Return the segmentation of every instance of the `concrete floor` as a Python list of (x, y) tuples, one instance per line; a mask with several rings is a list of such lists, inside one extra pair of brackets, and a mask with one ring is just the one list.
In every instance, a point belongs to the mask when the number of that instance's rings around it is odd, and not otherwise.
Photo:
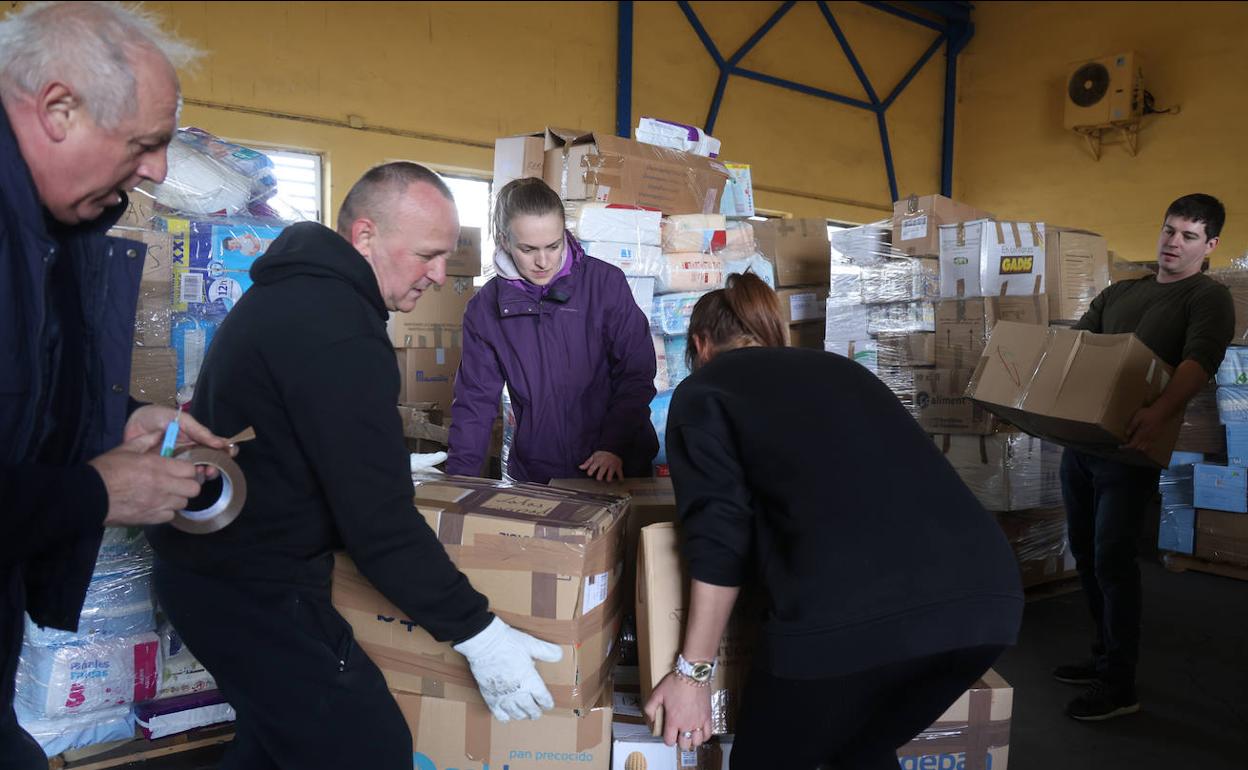
[[(1243, 770), (1248, 767), (1248, 583), (1192, 572), (1172, 574), (1150, 559), (1142, 565), (1146, 599), (1139, 689), (1143, 710), (1138, 714), (1096, 724), (1079, 723), (1064, 716), (1063, 707), (1080, 689), (1055, 682), (1049, 675), (1054, 666), (1085, 656), (1091, 628), (1081, 594), (1077, 592), (1029, 603), (1019, 645), (1005, 654), (996, 668), (1015, 688), (1009, 770)], [(217, 767), (223, 750), (217, 747), (134, 766), (150, 770), (206, 770)]]

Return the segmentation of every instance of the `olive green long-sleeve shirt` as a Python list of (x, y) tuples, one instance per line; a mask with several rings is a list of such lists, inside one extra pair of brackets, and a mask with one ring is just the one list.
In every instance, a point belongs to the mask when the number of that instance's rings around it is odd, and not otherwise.
[(1155, 276), (1116, 283), (1100, 293), (1074, 328), (1099, 333), (1134, 333), (1163, 360), (1176, 367), (1185, 360), (1195, 360), (1211, 376), (1216, 372), (1234, 335), (1235, 324), (1234, 305), (1228, 288), (1202, 273), (1172, 283), (1157, 283)]

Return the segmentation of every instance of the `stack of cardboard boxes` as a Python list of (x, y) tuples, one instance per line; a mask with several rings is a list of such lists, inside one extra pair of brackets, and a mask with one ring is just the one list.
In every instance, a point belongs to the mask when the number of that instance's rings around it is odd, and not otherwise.
[(357, 642), (382, 671), (412, 730), (416, 767), (509, 766), (513, 768), (607, 768), (609, 762), (611, 734), (611, 668), (626, 595), (623, 571), (628, 499), (532, 485), (510, 485), (479, 479), (444, 477), (416, 482), (415, 507), (474, 586), (490, 598), (492, 611), (510, 625), (562, 646), (564, 657), (558, 664), (537, 663), (557, 708), (538, 721), (501, 724), (493, 720), (480, 697), (466, 660), (446, 642), (438, 642), (372, 587), (346, 555), (337, 555), (333, 588), (333, 604), (353, 628)]
[(782, 316), (788, 326), (791, 346), (823, 350), (823, 334), (830, 287), (828, 264), (831, 250), (826, 219), (782, 219), (755, 223), (754, 229), (759, 251), (773, 263)]
[(468, 302), (474, 294), (473, 277), (481, 274), (481, 232), (479, 228), (462, 227), (457, 248), (447, 261), (447, 278), (443, 286), (432, 286), (422, 294), (414, 309), (407, 312), (391, 312), (386, 328), (396, 353), (401, 377), (400, 403), (433, 403), (444, 412), (449, 412), (453, 394), (453, 385), (461, 357), (463, 344), (463, 318)]
[(171, 346), (171, 320), (173, 312), (171, 293), (173, 284), (172, 237), (154, 228), (155, 213), (150, 199), (135, 191), (122, 218), (108, 235), (138, 242), (124, 246), (127, 257), (137, 258), (140, 250), (145, 250), (136, 316), (133, 353), (131, 361), (130, 394), (138, 400), (168, 406), (176, 406), (177, 356)]

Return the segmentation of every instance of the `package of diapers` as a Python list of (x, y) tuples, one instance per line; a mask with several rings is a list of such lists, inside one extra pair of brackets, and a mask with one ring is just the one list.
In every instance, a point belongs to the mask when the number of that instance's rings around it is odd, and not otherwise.
[(150, 632), (122, 638), (101, 638), (88, 642), (52, 647), (23, 646), (18, 665), (16, 684), (16, 701), (27, 714), (36, 717), (64, 717), (154, 699), (159, 692), (161, 671), (159, 639), (155, 633)]
[(33, 737), (49, 758), (69, 750), (134, 738), (135, 722), (131, 706), (125, 705), (72, 716), (56, 718), (40, 718), (25, 714), (19, 707), (17, 715), (20, 726)]

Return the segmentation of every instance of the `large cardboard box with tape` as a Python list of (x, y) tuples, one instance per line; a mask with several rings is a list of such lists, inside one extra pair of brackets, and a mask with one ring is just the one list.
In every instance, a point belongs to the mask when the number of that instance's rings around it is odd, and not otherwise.
[(1102, 236), (1087, 231), (1051, 226), (1046, 227), (1046, 279), (1050, 318), (1055, 321), (1078, 321), (1088, 309), (1092, 300), (1110, 284), (1109, 260), (1106, 241)]
[(892, 249), (908, 256), (925, 256), (934, 257), (939, 255), (940, 240), (939, 229), (942, 225), (991, 218), (991, 214), (940, 195), (911, 196), (894, 202)]
[(933, 724), (897, 751), (901, 770), (1007, 770), (1014, 689), (991, 668)]
[[(673, 523), (657, 523), (641, 529), (637, 570), (636, 615), (641, 691), (643, 700), (648, 699), (653, 689), (673, 667), (680, 649), (689, 598), (689, 578), (678, 549), (678, 533)], [(731, 617), (717, 653), (718, 666), (711, 688), (712, 715), (711, 720), (713, 734), (734, 733), (740, 698), (755, 642), (756, 619), (752, 617), (750, 593), (743, 591)]]
[(457, 768), (489, 768), (517, 770), (606, 770), (610, 767), (612, 710), (609, 690), (582, 715), (562, 708), (545, 713), (539, 721), (515, 720), (504, 723), (495, 720), (484, 705), (392, 691), (411, 732), (413, 744), (413, 763), (415, 770), (453, 770)]
[[(560, 663), (536, 665), (559, 707), (584, 709), (594, 705), (610, 674), (609, 660), (622, 615), (620, 583), (622, 573), (624, 524), (628, 509), (628, 500), (527, 484), (511, 485), (484, 479), (450, 477), (416, 482), (415, 507), (477, 590), (489, 597), (491, 610), (508, 624), (563, 647), (564, 657)], [(353, 627), (357, 641), (383, 671), (391, 690), (476, 702), (481, 702), (466, 661), (446, 643), (440, 644), (369, 584), (348, 557), (336, 556), (333, 587), (333, 604)]]
[(831, 258), (831, 244), (829, 239), (827, 221), (823, 219), (779, 219), (754, 223), (755, 240), (759, 251), (774, 263), (777, 287), (784, 287), (827, 284), (829, 278), (829, 266)]
[(435, 348), (439, 347), (462, 348), (463, 319), (468, 302), (475, 292), (471, 277), (449, 277), (443, 286), (432, 286), (422, 294), (412, 311), (404, 312), (390, 312), (386, 329), (395, 348)]
[(1049, 328), (1003, 321), (995, 326), (966, 393), (1006, 421), (1031, 434), (1071, 448), (1133, 464), (1166, 468), (1178, 436), (1183, 417), (1176, 415), (1162, 427), (1148, 454), (1119, 448), (1127, 441), (1127, 427), (1135, 412), (1157, 399), (1169, 384), (1173, 370), (1133, 334), (1099, 334), (1056, 327)]
[(1044, 294), (1019, 297), (990, 297), (943, 300), (935, 304), (935, 365), (942, 369), (960, 369), (973, 370), (978, 363), (993, 327), (999, 321), (1010, 321), (1045, 326), (1049, 323), (1049, 305)]
[(1045, 224), (1036, 222), (1008, 222), (988, 220), (943, 225), (940, 229), (940, 294), (945, 297), (961, 297), (1044, 294), (1046, 269)]

